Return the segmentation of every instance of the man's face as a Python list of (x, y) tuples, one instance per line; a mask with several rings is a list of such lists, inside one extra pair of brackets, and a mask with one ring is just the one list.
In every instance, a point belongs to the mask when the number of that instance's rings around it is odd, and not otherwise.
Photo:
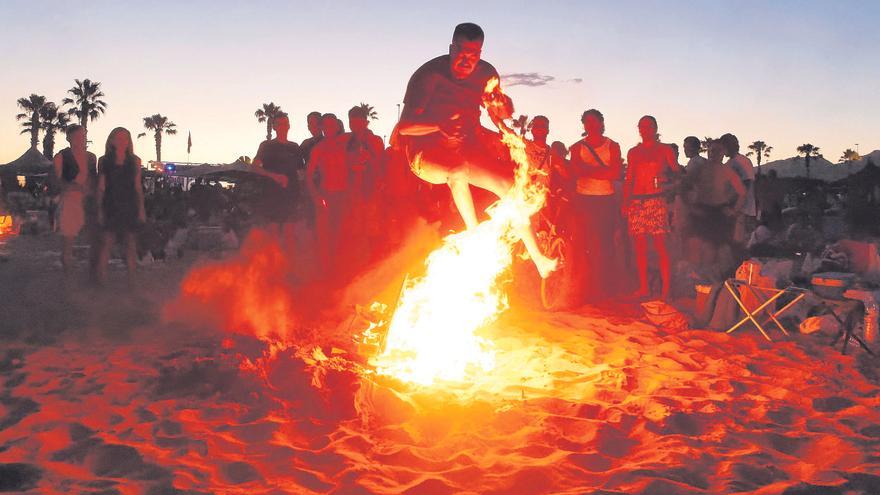
[(583, 126), (586, 133), (591, 136), (601, 136), (604, 132), (603, 128), (604, 124), (597, 116), (592, 114), (588, 114), (583, 122)]
[(541, 139), (545, 140), (549, 134), (549, 122), (543, 119), (537, 119), (533, 121), (531, 129), (532, 136), (537, 139)]
[(695, 143), (691, 141), (684, 141), (684, 152), (687, 158), (691, 158), (699, 154), (699, 143)]
[(349, 127), (352, 132), (360, 132), (365, 131), (368, 127), (368, 119), (357, 116), (354, 117), (350, 116), (349, 119)]
[(449, 50), (451, 69), (453, 76), (457, 79), (464, 79), (471, 75), (480, 60), (483, 40), (469, 40), (455, 39), (450, 45)]
[(276, 131), (276, 135), (279, 134), (287, 134), (290, 128), (289, 118), (285, 117), (281, 117), (274, 120), (273, 127)]
[(86, 135), (84, 129), (80, 129), (67, 136), (67, 139), (72, 148), (80, 148), (85, 147), (86, 143)]
[(643, 141), (655, 141), (657, 138), (657, 127), (651, 119), (647, 118), (643, 118), (638, 122), (638, 127), (639, 133)]
[(320, 123), (320, 117), (313, 115), (307, 118), (307, 126), (310, 133), (314, 136), (318, 136), (321, 132)]
[(732, 140), (724, 139), (720, 141), (722, 145), (723, 149), (724, 155), (732, 158), (737, 154), (733, 150), (735, 144)]
[(714, 141), (709, 145), (708, 150), (708, 159), (710, 162), (719, 164), (722, 162), (725, 152), (724, 147), (720, 141)]
[(338, 125), (336, 117), (328, 117), (321, 120), (321, 128), (324, 136), (335, 136), (338, 131)]

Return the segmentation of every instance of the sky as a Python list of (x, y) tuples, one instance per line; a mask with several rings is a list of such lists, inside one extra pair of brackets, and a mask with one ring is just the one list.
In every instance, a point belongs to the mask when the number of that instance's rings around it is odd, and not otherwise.
[[(187, 133), (192, 133), (191, 162), (228, 163), (243, 155), (253, 156), (267, 129), (253, 115), (262, 103), (275, 102), (291, 115), (291, 140), (306, 139), (305, 115), (313, 110), (345, 116), (349, 108), (364, 101), (374, 106), (380, 118), (370, 125), (379, 137), (391, 134), (410, 74), (428, 59), (446, 53), (454, 25), (466, 21), (479, 23), (487, 34), (482, 55), (504, 75), (527, 74), (531, 77), (503, 77), (506, 92), (514, 99), (517, 114), (549, 116), (552, 139), (570, 144), (581, 138), (580, 114), (593, 107), (605, 114), (606, 134), (626, 149), (638, 143), (637, 121), (645, 113), (657, 117), (662, 141), (679, 143), (688, 135), (716, 137), (728, 131), (737, 135), (743, 146), (760, 139), (774, 147), (771, 160), (795, 156), (798, 144), (813, 143), (832, 161), (857, 144), (863, 155), (880, 147), (880, 2), (869, 0), (770, 0), (560, 1), (327, 2), (261, 1), (95, 1), (81, 2), (0, 0), (0, 164), (16, 159), (29, 147), (29, 135), (20, 135), (16, 99), (36, 93), (58, 103), (78, 78), (100, 81), (108, 112), (89, 125), (90, 150), (100, 153), (110, 129), (124, 125), (135, 135), (143, 131), (143, 117), (159, 113), (176, 123), (179, 134), (163, 138), (163, 161), (186, 162)], [(155, 159), (153, 138), (149, 135), (135, 142), (135, 152), (146, 160)], [(66, 145), (59, 135), (56, 151)]]

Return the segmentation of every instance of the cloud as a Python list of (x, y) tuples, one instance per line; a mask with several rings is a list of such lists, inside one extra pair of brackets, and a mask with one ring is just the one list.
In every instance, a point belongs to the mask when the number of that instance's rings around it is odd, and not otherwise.
[[(543, 74), (536, 72), (530, 72), (526, 73), (517, 73), (505, 74), (501, 76), (506, 86), (515, 86), (520, 85), (534, 87), (545, 86), (557, 81), (557, 78), (551, 75)], [(578, 84), (583, 83), (583, 78), (574, 78), (561, 81), (562, 82)]]
[(556, 77), (535, 72), (530, 73), (518, 73), (506, 74), (501, 76), (506, 86), (514, 86), (521, 85), (534, 87), (546, 85), (555, 80)]

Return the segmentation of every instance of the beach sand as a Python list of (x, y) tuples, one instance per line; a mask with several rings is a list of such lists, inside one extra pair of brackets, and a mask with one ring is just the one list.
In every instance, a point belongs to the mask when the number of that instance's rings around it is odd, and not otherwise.
[[(306, 296), (320, 286), (297, 286), (297, 277), (276, 276), (291, 267), (267, 254), (264, 244), (218, 261), (187, 257), (143, 268), (137, 290), (127, 290), (122, 270), (113, 271), (107, 289), (88, 289), (73, 280), (71, 294), (64, 296), (61, 270), (56, 267), (51, 236), (7, 238), (0, 274), (0, 490), (40, 494), (253, 494), (348, 493), (789, 494), (880, 494), (880, 362), (855, 348), (845, 357), (829, 346), (831, 335), (792, 336), (767, 343), (755, 330), (743, 329), (732, 335), (708, 331), (667, 332), (644, 321), (637, 307), (620, 306), (610, 313), (587, 308), (555, 314), (516, 305), (482, 333), (496, 345), (497, 368), (465, 385), (417, 388), (363, 372), (363, 361), (346, 342), (351, 304), (367, 296), (369, 284), (316, 299)], [(285, 337), (271, 344), (268, 325)], [(255, 287), (270, 288), (249, 299)]]

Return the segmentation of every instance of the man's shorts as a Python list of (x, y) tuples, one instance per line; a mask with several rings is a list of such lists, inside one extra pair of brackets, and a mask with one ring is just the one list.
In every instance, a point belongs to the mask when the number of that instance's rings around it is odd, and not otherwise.
[(467, 174), (469, 167), (476, 165), (492, 169), (502, 169), (505, 163), (509, 163), (509, 155), (506, 155), (506, 149), (494, 133), (487, 131), (478, 131), (461, 139), (453, 140), (447, 139), (437, 133), (425, 136), (409, 137), (405, 138), (404, 147), (409, 164), (414, 174), (423, 180), (433, 184), (445, 184), (451, 176), (458, 174)]
[(627, 221), (629, 232), (633, 235), (655, 235), (666, 234), (670, 232), (668, 209), (665, 199), (661, 196), (646, 198), (636, 198), (632, 199), (627, 212)]

